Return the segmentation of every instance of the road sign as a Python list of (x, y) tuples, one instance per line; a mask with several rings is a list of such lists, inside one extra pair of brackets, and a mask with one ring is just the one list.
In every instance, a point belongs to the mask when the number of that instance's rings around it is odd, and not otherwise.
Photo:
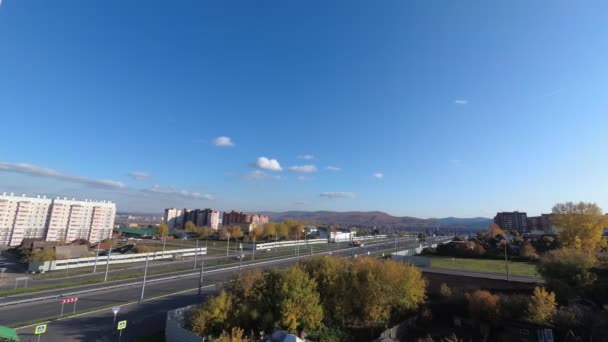
[(116, 307), (112, 307), (112, 311), (114, 315), (117, 315), (121, 308), (120, 306), (114, 306)]
[(73, 303), (78, 301), (78, 297), (71, 297), (73, 298), (69, 298), (61, 300), (61, 303), (62, 305), (68, 303)]
[(47, 325), (45, 324), (41, 325), (39, 325), (35, 327), (35, 334), (37, 335), (42, 334), (46, 332)]
[(122, 320), (124, 321), (119, 321), (118, 324), (117, 328), (118, 330), (122, 330), (126, 328), (127, 322), (126, 320)]
[(6, 267), (1, 267), (0, 270), (0, 272), (4, 273), (7, 269)]

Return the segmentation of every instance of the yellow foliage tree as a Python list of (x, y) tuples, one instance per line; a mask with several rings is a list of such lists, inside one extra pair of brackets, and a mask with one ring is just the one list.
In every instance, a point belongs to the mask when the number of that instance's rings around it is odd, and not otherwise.
[(549, 323), (555, 314), (557, 310), (557, 304), (555, 294), (552, 292), (547, 291), (542, 287), (536, 287), (533, 295), (530, 299), (528, 307), (528, 318), (532, 321), (538, 323)]
[(608, 226), (608, 217), (603, 214), (601, 208), (594, 203), (579, 202), (579, 203), (568, 202), (557, 204), (553, 207), (552, 223), (558, 228), (558, 238), (565, 247), (577, 249), (586, 251), (590, 253), (595, 253), (607, 244), (602, 238), (603, 229)]
[(493, 223), (489, 226), (488, 231), (488, 235), (491, 237), (497, 237), (495, 236), (500, 235), (505, 236), (506, 235), (504, 231), (501, 227), (494, 223)]
[(161, 222), (158, 226), (157, 228), (157, 232), (156, 232), (158, 237), (165, 238), (167, 235), (168, 237), (168, 226), (165, 222)]

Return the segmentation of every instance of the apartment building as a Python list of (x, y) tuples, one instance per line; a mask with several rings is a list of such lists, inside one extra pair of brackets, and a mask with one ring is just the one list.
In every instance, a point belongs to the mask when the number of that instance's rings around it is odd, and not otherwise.
[(516, 230), (522, 233), (529, 232), (528, 226), (527, 213), (523, 212), (514, 211), (514, 212), (498, 212), (494, 218), (494, 223), (495, 223), (505, 230)]
[(165, 211), (164, 222), (168, 224), (169, 229), (185, 229), (185, 223), (189, 221), (200, 227), (207, 226), (215, 230), (219, 229), (219, 222), (220, 212), (212, 209), (187, 209), (167, 208)]
[(78, 239), (85, 239), (91, 242), (96, 242), (110, 237), (116, 213), (116, 207), (114, 203), (107, 201), (96, 201), (88, 200), (80, 201), (75, 199), (59, 198), (52, 199), (45, 196), (29, 197), (25, 195), (18, 196), (4, 193), (0, 197), (0, 245), (18, 246), (24, 238), (42, 239), (48, 241), (72, 241)]
[(237, 212), (233, 210), (234, 211), (228, 212), (224, 212), (223, 217), (222, 224), (225, 226), (231, 225), (246, 224), (252, 224), (259, 225), (264, 224), (269, 222), (268, 216), (266, 215), (245, 213), (241, 212)]

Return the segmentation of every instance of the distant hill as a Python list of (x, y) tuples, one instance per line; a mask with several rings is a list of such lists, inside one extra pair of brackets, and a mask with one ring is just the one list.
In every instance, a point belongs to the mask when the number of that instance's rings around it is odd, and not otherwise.
[(396, 217), (380, 211), (363, 212), (357, 211), (346, 212), (318, 211), (311, 212), (305, 211), (290, 211), (286, 212), (264, 212), (262, 213), (268, 215), (271, 221), (282, 221), (287, 219), (291, 219), (326, 224), (331, 224), (347, 226), (355, 226), (365, 228), (371, 228), (371, 227), (400, 229), (409, 228), (434, 228), (467, 229), (476, 230), (485, 229), (491, 224), (492, 220), (488, 218), (477, 217), (473, 218), (454, 218), (456, 217), (423, 219), (412, 217)]

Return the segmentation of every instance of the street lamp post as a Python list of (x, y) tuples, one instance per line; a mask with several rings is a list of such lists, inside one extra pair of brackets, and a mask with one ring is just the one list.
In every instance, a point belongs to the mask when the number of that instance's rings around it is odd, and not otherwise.
[(507, 245), (505, 242), (504, 246), (504, 250), (505, 262), (507, 277), (507, 281), (510, 281), (509, 269), (508, 265), (507, 252)]
[(204, 259), (202, 259), (201, 267), (200, 271), (199, 282), (199, 286), (198, 293), (200, 297), (202, 293), (203, 280), (204, 270)]
[(106, 268), (104, 278), (104, 282), (108, 281), (107, 280), (109, 268), (110, 259), (112, 250), (112, 248), (110, 245), (109, 252), (107, 257)]
[(195, 252), (194, 261), (193, 270), (197, 269), (196, 268), (197, 263), (198, 249), (199, 240), (197, 238), (196, 243)]
[(141, 292), (140, 299), (139, 301), (141, 302), (144, 298), (145, 287), (147, 275), (147, 271), (149, 259), (149, 254), (147, 254), (146, 257), (146, 261), (145, 266)]
[(228, 233), (227, 236), (228, 237), (227, 242), (227, 251), (226, 249), (227, 253), (226, 255), (228, 258), (229, 254), (229, 247), (230, 237), (230, 233)]
[(99, 242), (98, 240), (96, 251), (95, 263), (94, 264), (93, 273), (97, 272), (96, 271), (98, 260), (100, 244), (101, 244), (101, 239)]

